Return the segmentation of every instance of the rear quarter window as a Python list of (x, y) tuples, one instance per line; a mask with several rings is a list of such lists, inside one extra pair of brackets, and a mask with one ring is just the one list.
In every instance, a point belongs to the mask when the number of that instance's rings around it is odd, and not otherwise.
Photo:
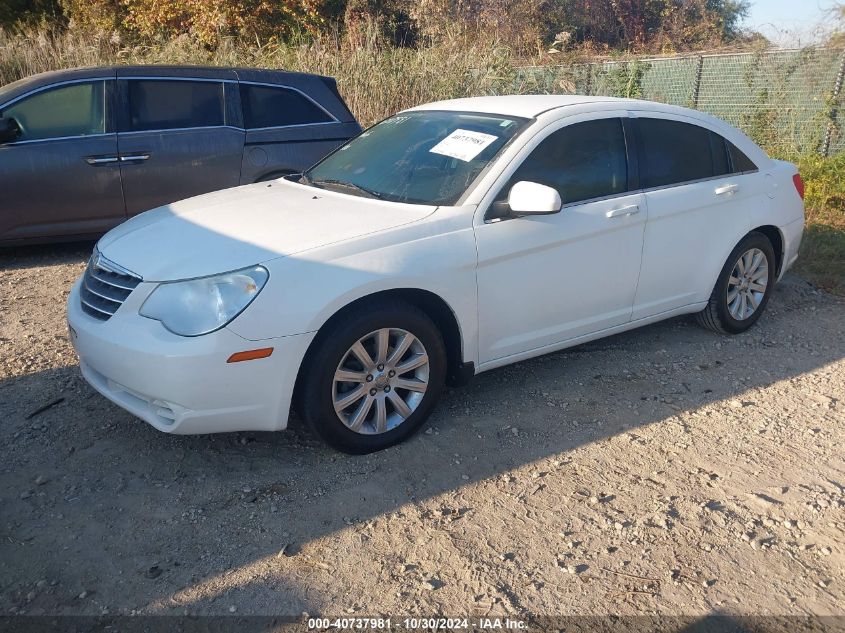
[(247, 84), (241, 84), (240, 91), (245, 125), (247, 129), (253, 129), (322, 123), (330, 122), (334, 120), (329, 114), (309, 98), (297, 91), (289, 88)]
[(733, 174), (734, 173), (743, 173), (757, 171), (758, 169), (757, 165), (745, 154), (734, 145), (728, 141), (726, 142), (731, 160)]

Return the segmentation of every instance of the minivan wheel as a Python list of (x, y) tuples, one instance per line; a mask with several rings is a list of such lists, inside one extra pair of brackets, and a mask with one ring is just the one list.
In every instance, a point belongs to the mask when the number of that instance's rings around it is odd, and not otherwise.
[(760, 233), (750, 233), (737, 245), (728, 258), (722, 270), (705, 309), (696, 315), (699, 323), (716, 332), (735, 334), (746, 331), (758, 320), (766, 306), (776, 279), (776, 261), (771, 243), (767, 237)]
[(354, 454), (373, 452), (401, 442), (415, 432), (430, 415), (442, 391), (446, 373), (446, 351), (441, 334), (428, 316), (414, 306), (402, 302), (386, 301), (356, 309), (337, 320), (320, 337), (304, 368), (299, 408), (304, 419), (328, 444), (341, 451)]

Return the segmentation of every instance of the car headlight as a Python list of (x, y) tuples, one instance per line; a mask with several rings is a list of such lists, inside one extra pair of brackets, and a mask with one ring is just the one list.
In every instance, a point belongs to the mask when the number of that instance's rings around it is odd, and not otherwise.
[(161, 283), (147, 298), (139, 311), (140, 315), (160, 321), (171, 332), (183, 336), (198, 336), (212, 332), (225, 326), (243, 311), (255, 298), (264, 286), (269, 276), (268, 272), (262, 265), (214, 276), (183, 281)]

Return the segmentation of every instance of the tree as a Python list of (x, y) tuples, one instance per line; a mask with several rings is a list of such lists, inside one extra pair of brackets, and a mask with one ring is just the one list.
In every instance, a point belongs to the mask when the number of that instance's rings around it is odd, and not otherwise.
[(186, 32), (207, 45), (217, 44), (220, 36), (236, 35), (266, 39), (272, 37), (286, 38), (299, 31), (317, 32), (323, 24), (323, 17), (320, 12), (321, 6), (327, 4), (319, 0), (230, 0), (223, 2), (216, 0), (172, 0), (168, 1), (134, 0), (119, 0), (121, 7), (125, 12), (122, 22), (126, 28), (142, 36), (169, 36)]
[(42, 21), (48, 21), (59, 22), (63, 17), (62, 8), (57, 0), (0, 0), (0, 27), (7, 28), (23, 24), (30, 24)]
[(225, 36), (286, 40), (299, 33), (321, 34), (337, 25), (345, 26), (354, 42), (356, 35), (378, 33), (388, 42), (406, 46), (431, 45), (457, 33), (482, 41), (496, 41), (507, 45), (515, 52), (543, 51), (551, 42), (598, 51), (663, 52), (720, 46), (741, 39), (740, 22), (747, 12), (750, 0), (33, 0), (0, 0), (0, 26), (17, 21), (45, 19), (106, 32), (117, 31), (137, 39), (160, 39), (186, 34), (212, 48)]

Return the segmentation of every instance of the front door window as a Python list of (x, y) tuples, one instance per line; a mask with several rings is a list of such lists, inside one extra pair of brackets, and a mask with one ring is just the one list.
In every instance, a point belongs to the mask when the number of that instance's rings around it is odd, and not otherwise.
[(106, 107), (104, 81), (96, 81), (65, 85), (36, 93), (13, 104), (2, 111), (2, 116), (15, 119), (22, 132), (17, 141), (29, 141), (103, 134), (106, 130)]

